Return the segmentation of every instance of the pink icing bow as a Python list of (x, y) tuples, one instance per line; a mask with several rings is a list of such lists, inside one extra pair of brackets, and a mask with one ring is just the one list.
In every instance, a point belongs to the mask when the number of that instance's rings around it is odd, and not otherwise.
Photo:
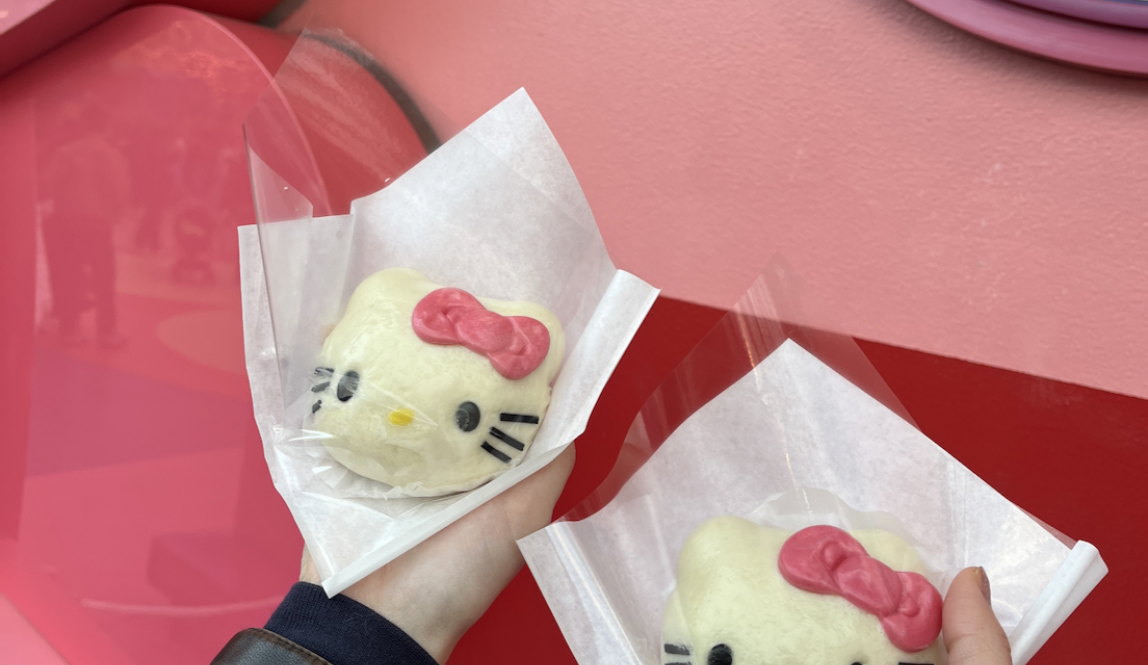
[(794, 534), (784, 543), (779, 554), (778, 563), (781, 574), (792, 585), (813, 593), (841, 596), (862, 610), (878, 616), (888, 638), (896, 647), (906, 652), (915, 652), (927, 648), (940, 634), (942, 600), (937, 590), (922, 576), (915, 573), (894, 571), (880, 561), (869, 556), (861, 544), (846, 532), (835, 527), (822, 525), (806, 528)]
[(417, 304), (412, 314), (412, 325), (417, 336), (425, 342), (440, 345), (461, 345), (474, 352), (487, 357), (495, 370), (508, 379), (520, 379), (534, 371), (546, 357), (550, 344), (549, 330), (539, 321), (530, 317), (516, 316), (505, 317), (487, 309), (471, 294), (456, 288), (441, 288), (430, 293)]

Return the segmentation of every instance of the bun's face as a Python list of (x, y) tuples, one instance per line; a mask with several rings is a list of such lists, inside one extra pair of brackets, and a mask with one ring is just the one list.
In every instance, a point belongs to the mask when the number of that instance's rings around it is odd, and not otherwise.
[[(778, 554), (791, 532), (762, 527), (742, 518), (722, 517), (705, 522), (688, 539), (679, 557), (677, 585), (664, 610), (662, 664), (685, 663), (696, 665), (854, 665), (945, 664), (945, 654), (938, 640), (918, 652), (905, 652), (893, 645), (885, 634), (880, 620), (840, 596), (811, 593), (791, 585), (778, 570)], [(897, 571), (924, 571), (918, 555), (903, 541), (885, 531), (859, 531), (851, 533), (872, 556)]]
[(537, 432), (549, 402), (552, 384), (564, 354), (563, 334), (556, 317), (540, 305), (479, 299), (482, 308), (502, 316), (528, 317), (542, 324), (549, 335), (549, 346), (537, 367), (521, 378), (509, 379), (497, 370), (488, 357), (461, 344), (427, 343), (415, 332), (411, 316), (421, 301), (441, 288), (411, 269), (389, 269), (371, 276), (356, 289), (341, 320), (325, 341), (314, 380), (313, 427), (328, 436), (322, 440), (334, 458), (355, 472), (396, 487), (413, 496), (433, 496), (471, 489), (519, 463)]

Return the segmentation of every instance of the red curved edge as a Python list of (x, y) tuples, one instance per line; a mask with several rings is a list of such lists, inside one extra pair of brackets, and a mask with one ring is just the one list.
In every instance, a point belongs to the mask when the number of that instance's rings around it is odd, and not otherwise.
[[(128, 7), (147, 4), (142, 0), (54, 0), (47, 3), (36, 12), (0, 34), (0, 77), (10, 73), (66, 41)], [(278, 0), (174, 0), (170, 3), (201, 12), (207, 12), (242, 21), (256, 21), (278, 5)]]

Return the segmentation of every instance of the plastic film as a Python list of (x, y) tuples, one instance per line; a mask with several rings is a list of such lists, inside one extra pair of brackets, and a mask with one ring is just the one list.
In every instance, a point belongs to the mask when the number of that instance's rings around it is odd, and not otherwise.
[(943, 593), (959, 570), (983, 565), (993, 583), (993, 608), (1015, 646), (1014, 661), (1023, 664), (1101, 578), (1106, 570), (1091, 544), (1067, 542), (996, 492), (911, 425), (897, 400), (850, 339), (784, 323), (799, 303), (797, 281), (779, 258), (774, 260), (759, 280), (650, 398), (630, 429), (617, 466), (599, 491), (560, 521), (518, 542), (574, 653), (580, 663), (649, 663), (661, 661), (663, 610), (675, 584), (678, 556), (687, 537), (704, 521), (724, 515), (744, 517), (760, 525), (793, 531), (817, 524), (889, 531), (914, 546), (932, 583)]
[[(351, 202), (349, 214), (261, 222), (258, 232), (242, 231), (247, 354), (256, 410), (272, 475), (296, 518), (329, 593), (336, 593), (544, 465), (581, 433), (602, 387), (657, 294), (641, 280), (614, 268), (568, 164), (526, 93), (518, 92), (382, 190)], [(385, 372), (356, 374), (352, 387), (346, 367), (329, 367), (324, 346), (359, 286), (381, 270), (414, 268), (433, 282), (500, 299), (530, 302), (547, 308), (560, 323), (565, 342), (554, 347), (561, 367), (553, 381), (550, 401), (539, 421), (496, 422), (486, 443), (502, 454), (483, 461), (506, 468), (460, 485), (427, 487), (416, 482), (398, 488), (349, 470), (329, 432), (317, 426), (321, 400), (342, 400), (343, 389), (406, 432), (423, 429), (428, 435), (455, 426), (454, 403), (438, 418), (426, 395), (394, 390)], [(281, 201), (301, 193), (268, 167)], [(279, 209), (306, 209), (287, 200)], [(254, 155), (252, 170), (265, 168)]]

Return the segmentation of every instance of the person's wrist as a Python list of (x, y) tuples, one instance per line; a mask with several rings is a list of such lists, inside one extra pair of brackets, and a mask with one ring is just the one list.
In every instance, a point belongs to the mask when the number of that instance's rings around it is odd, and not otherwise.
[[(382, 617), (404, 632), (422, 647), (437, 663), (444, 664), (455, 646), (472, 623), (459, 613), (441, 605), (436, 594), (420, 593), (409, 584), (404, 584), (402, 579), (395, 580), (383, 569), (350, 586), (340, 594), (366, 607)], [(322, 583), (308, 552), (305, 549), (299, 580), (317, 585)]]
[(405, 594), (396, 590), (380, 593), (369, 584), (360, 583), (345, 590), (342, 594), (366, 606), (395, 625), (413, 639), (439, 663), (444, 664), (470, 624), (463, 625), (456, 619), (452, 620), (452, 612), (437, 605), (432, 599)]
[(436, 660), (416, 639), (373, 609), (354, 599), (341, 594), (329, 598), (321, 586), (307, 581), (306, 575), (303, 580), (292, 586), (282, 602), (265, 624), (264, 629), (331, 663), (399, 662), (436, 665)]
[[(344, 591), (343, 595), (379, 615), (402, 631), (439, 663), (444, 663), (464, 634), (486, 611), (525, 563), (516, 543), (518, 539), (544, 526), (550, 521), (555, 503), (574, 464), (574, 447), (570, 446), (548, 465), (414, 547)], [(313, 562), (305, 549), (300, 579), (317, 583), (319, 578)]]

